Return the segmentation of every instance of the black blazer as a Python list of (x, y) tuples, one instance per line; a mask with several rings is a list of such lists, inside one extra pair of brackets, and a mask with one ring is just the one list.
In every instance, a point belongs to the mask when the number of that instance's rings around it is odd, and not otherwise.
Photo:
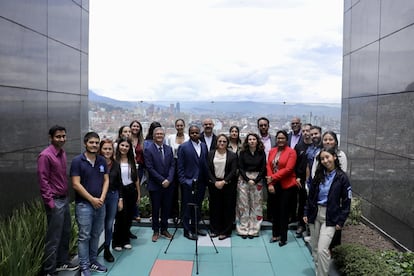
[[(227, 149), (224, 180), (229, 184), (233, 184), (237, 182), (238, 159), (238, 158), (237, 154)], [(214, 158), (216, 151), (217, 150), (213, 150), (209, 152), (208, 157), (208, 165), (209, 171), (208, 169), (209, 177), (209, 183), (214, 184), (216, 181), (215, 171), (214, 164)]]
[[(217, 137), (213, 132), (211, 145), (209, 151), (209, 152), (214, 150), (216, 149), (217, 141)], [(206, 141), (205, 140), (205, 136), (203, 131), (200, 135), (200, 141), (201, 141), (207, 145)]]

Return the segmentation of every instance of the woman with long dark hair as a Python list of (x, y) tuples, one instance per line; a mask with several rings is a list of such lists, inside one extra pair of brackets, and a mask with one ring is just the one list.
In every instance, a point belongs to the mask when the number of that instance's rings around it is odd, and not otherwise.
[(341, 230), (345, 223), (350, 211), (351, 199), (352, 195), (351, 188), (347, 175), (341, 168), (336, 150), (330, 146), (330, 148), (322, 148), (317, 158), (319, 162), (314, 177), (310, 186), (308, 200), (305, 209), (304, 222), (309, 224), (311, 235), (311, 239), (312, 255), (315, 263), (316, 271), (316, 275), (328, 275), (329, 262), (331, 258), (329, 248), (336, 230)]
[(248, 237), (252, 239), (259, 236), (260, 229), (263, 218), (263, 206), (262, 208), (263, 197), (262, 190), (263, 186), (262, 181), (265, 177), (266, 173), (266, 156), (263, 143), (258, 135), (254, 133), (249, 133), (244, 142), (239, 157), (239, 172), (240, 174), (237, 186), (236, 217), (236, 232), (244, 239)]
[(118, 140), (118, 144), (115, 156), (115, 160), (120, 163), (122, 183), (123, 205), (123, 209), (117, 213), (114, 229), (113, 238), (113, 249), (120, 252), (123, 248), (128, 249), (132, 248), (130, 241), (130, 230), (135, 206), (140, 202), (140, 184), (137, 172), (132, 143), (130, 139), (125, 137), (123, 137)]

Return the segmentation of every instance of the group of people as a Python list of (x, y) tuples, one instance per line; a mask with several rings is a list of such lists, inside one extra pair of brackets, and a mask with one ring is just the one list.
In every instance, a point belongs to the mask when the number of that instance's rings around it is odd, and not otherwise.
[[(176, 134), (166, 136), (161, 124), (155, 121), (151, 125), (144, 140), (142, 124), (135, 119), (129, 126), (121, 126), (117, 140), (102, 139), (93, 131), (84, 136), (85, 152), (74, 158), (71, 165), (70, 172), (76, 203), (75, 216), (79, 227), (78, 250), (81, 275), (90, 275), (91, 271), (106, 272), (106, 267), (96, 261), (100, 233), (105, 230), (104, 257), (107, 262), (113, 262), (114, 258), (110, 251), (111, 241), (113, 250), (132, 249), (130, 239), (137, 238), (130, 230), (133, 219), (139, 216), (137, 205), (140, 201), (140, 184), (145, 178), (152, 206), (152, 241), (156, 242), (161, 237), (171, 240), (172, 236), (168, 231), (168, 218), (181, 218), (185, 237), (195, 241), (199, 236), (208, 234), (197, 226), (201, 218), (201, 206), (207, 188), (209, 199), (209, 236), (223, 240), (230, 237), (235, 223), (236, 233), (244, 239), (258, 237), (263, 219), (263, 191), (267, 191), (267, 216), (272, 222), (272, 235), (270, 242), (285, 246), (288, 241), (288, 224), (293, 221), (299, 222), (296, 233), (300, 238), (307, 224), (310, 228), (311, 242), (317, 275), (327, 275), (331, 248), (340, 242), (340, 232), (350, 211), (351, 189), (346, 173), (346, 154), (338, 149), (338, 140), (334, 132), (329, 131), (321, 135), (321, 128), (307, 124), (302, 125), (299, 118), (292, 118), (290, 132), (278, 130), (275, 137), (269, 134), (269, 120), (263, 116), (257, 120), (258, 133), (249, 133), (242, 142), (239, 128), (233, 125), (227, 134), (214, 134), (214, 122), (210, 119), (204, 119), (202, 129), (197, 125), (190, 125), (186, 134), (184, 120), (179, 119), (175, 121)], [(46, 236), (44, 270), (46, 275), (52, 275), (61, 270), (74, 270), (79, 268), (68, 260), (68, 240), (70, 236), (70, 218), (68, 206), (68, 187), (66, 177), (66, 155), (63, 148), (66, 138), (66, 128), (54, 125), (49, 132), (51, 145), (39, 154), (38, 165), (39, 183), (48, 218), (48, 228)]]

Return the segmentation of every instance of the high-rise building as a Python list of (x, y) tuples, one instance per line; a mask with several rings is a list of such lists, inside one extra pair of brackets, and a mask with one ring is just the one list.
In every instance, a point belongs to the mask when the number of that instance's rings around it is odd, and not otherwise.
[(38, 153), (48, 145), (48, 131), (51, 126), (57, 124), (65, 126), (67, 130), (67, 142), (65, 146), (69, 161), (83, 149), (81, 137), (88, 131), (88, 63), (89, 1), (85, 0), (36, 1), (18, 0), (1, 0), (0, 5), (0, 132), (0, 215), (4, 215), (23, 202), (39, 197), (39, 190), (36, 171)]
[(343, 76), (341, 135), (341, 146), (347, 153), (351, 183), (355, 194), (361, 196), (363, 203), (363, 213), (365, 217), (409, 249), (414, 250), (414, 177), (414, 148), (413, 144), (414, 128), (412, 111), (414, 104), (414, 1), (408, 0), (344, 0)]

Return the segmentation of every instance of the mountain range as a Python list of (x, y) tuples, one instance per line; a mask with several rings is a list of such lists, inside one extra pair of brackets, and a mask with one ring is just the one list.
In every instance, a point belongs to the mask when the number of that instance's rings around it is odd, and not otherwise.
[(179, 101), (175, 102), (167, 101), (142, 102), (136, 101), (123, 101), (99, 95), (93, 91), (89, 89), (89, 101), (97, 103), (101, 103), (111, 105), (115, 107), (120, 107), (126, 109), (133, 109), (139, 107), (148, 108), (151, 104), (158, 108), (169, 108), (172, 103), (174, 107), (179, 103), (181, 113), (182, 112), (201, 113), (212, 113), (243, 114), (251, 114), (251, 116), (267, 116), (271, 115), (282, 116), (300, 116), (304, 114), (312, 114), (318, 116), (328, 116), (336, 119), (340, 119), (341, 113), (341, 104), (308, 104), (300, 103), (292, 104), (281, 102), (266, 102), (244, 101)]

